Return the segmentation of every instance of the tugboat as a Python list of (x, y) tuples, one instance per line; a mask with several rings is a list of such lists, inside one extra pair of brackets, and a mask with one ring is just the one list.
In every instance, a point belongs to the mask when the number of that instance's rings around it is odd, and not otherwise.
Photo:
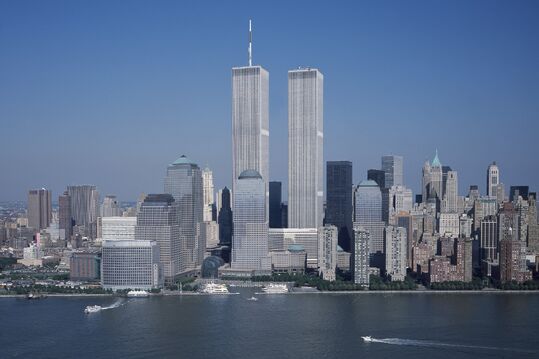
[(84, 314), (89, 314), (98, 312), (102, 310), (102, 307), (97, 305), (92, 305), (94, 306), (87, 306), (84, 311), (86, 313)]

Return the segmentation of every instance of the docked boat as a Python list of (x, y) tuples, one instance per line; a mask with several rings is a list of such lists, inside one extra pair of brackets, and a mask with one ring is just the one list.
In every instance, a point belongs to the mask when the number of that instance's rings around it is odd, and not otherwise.
[(229, 294), (228, 288), (227, 288), (225, 284), (218, 284), (211, 282), (207, 283), (201, 291), (202, 293), (209, 294)]
[(46, 297), (42, 294), (38, 294), (30, 293), (27, 295), (27, 299), (29, 300), (42, 299)]
[(87, 314), (95, 313), (101, 311), (102, 309), (102, 307), (97, 305), (92, 305), (94, 306), (87, 306), (84, 311)]
[(146, 291), (142, 290), (132, 290), (127, 293), (127, 297), (148, 297), (149, 295), (150, 294)]
[(275, 294), (288, 293), (288, 288), (286, 284), (278, 284), (270, 283), (270, 284), (262, 288), (262, 292), (269, 294)]
[(372, 342), (373, 340), (371, 336), (362, 336), (361, 338), (366, 342)]
[(259, 298), (253, 296), (249, 298), (246, 299), (249, 301), (257, 301), (258, 299)]

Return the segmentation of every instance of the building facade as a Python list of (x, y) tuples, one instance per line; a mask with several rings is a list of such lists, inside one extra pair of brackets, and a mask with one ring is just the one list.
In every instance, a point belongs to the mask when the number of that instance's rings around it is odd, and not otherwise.
[(325, 280), (332, 281), (336, 281), (337, 256), (338, 240), (338, 227), (331, 225), (327, 225), (318, 229), (318, 235), (318, 261), (319, 275)]
[(30, 227), (37, 231), (47, 228), (50, 224), (52, 219), (51, 194), (50, 190), (43, 189), (30, 190), (28, 194), (28, 227)]
[(352, 171), (352, 162), (348, 161), (328, 161), (326, 171), (326, 201), (325, 224), (330, 225), (335, 225), (338, 229), (338, 241), (340, 246), (345, 250), (349, 251), (351, 247), (351, 243), (353, 227), (353, 216)]

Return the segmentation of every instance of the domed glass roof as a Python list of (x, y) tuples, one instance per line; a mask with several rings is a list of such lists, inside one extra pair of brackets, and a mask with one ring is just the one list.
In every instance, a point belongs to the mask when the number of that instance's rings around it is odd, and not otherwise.
[(249, 178), (262, 179), (262, 177), (259, 173), (258, 171), (249, 169), (251, 170), (246, 170), (241, 173), (239, 177), (239, 179), (245, 179)]
[(185, 155), (181, 155), (177, 160), (172, 163), (172, 165), (192, 164), (196, 164), (193, 162), (188, 158)]
[(364, 187), (378, 187), (378, 185), (375, 181), (371, 180), (364, 180), (360, 182), (359, 186)]

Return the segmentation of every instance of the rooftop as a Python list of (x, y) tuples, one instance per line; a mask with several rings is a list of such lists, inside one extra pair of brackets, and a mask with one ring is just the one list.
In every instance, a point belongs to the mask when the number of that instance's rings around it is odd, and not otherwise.
[(239, 179), (249, 179), (247, 178), (256, 179), (262, 179), (262, 177), (259, 173), (258, 171), (250, 169), (251, 170), (246, 170), (242, 172), (239, 176)]

